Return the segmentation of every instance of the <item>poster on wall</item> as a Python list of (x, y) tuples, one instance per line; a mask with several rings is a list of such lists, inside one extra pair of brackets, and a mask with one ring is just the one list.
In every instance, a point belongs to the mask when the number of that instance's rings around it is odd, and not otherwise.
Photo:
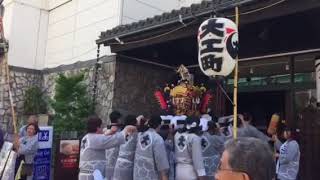
[(317, 97), (317, 103), (319, 107), (320, 105), (320, 57), (315, 61), (316, 73), (316, 81)]
[(7, 161), (6, 166), (3, 173), (1, 178), (5, 180), (14, 180), (15, 170), (15, 166), (17, 155), (17, 153), (13, 151), (11, 151)]
[(39, 147), (34, 163), (34, 180), (50, 180), (51, 164), (51, 154), (52, 150), (53, 134), (53, 127), (49, 126), (44, 126), (46, 127), (38, 127), (40, 128), (40, 132), (38, 134)]
[(11, 151), (13, 147), (13, 144), (9, 142), (4, 142), (3, 146), (0, 152), (0, 175), (2, 175), (6, 165), (8, 159)]
[(80, 152), (80, 141), (78, 140), (60, 140), (59, 145), (57, 148), (57, 152), (59, 152), (59, 153), (56, 158), (55, 179), (60, 179), (77, 180), (78, 175), (78, 171)]
[(78, 159), (77, 161), (79, 154), (79, 140), (61, 140), (60, 143), (60, 157), (62, 157), (61, 162), (62, 168), (77, 168), (78, 166)]
[(238, 35), (238, 30), (237, 26), (234, 22), (229, 19), (223, 18), (210, 18), (202, 23), (199, 28), (198, 33), (198, 60), (200, 68), (203, 73), (208, 76), (228, 76), (234, 69), (236, 64), (236, 60), (238, 53), (239, 40)]

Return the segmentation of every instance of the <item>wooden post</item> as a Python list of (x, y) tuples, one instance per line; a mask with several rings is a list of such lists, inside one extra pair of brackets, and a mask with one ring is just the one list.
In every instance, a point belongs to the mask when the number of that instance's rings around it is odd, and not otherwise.
[[(237, 55), (236, 61), (234, 75), (234, 90), (233, 103), (234, 101), (233, 111), (234, 115), (233, 113), (234, 118), (233, 123), (233, 138), (236, 139), (237, 137), (237, 127), (238, 115), (237, 108), (238, 101), (237, 103), (238, 97), (237, 98), (238, 88), (238, 57)], [(237, 7), (235, 7), (235, 19), (237, 27), (239, 28), (239, 8)]]
[(6, 81), (7, 86), (8, 90), (9, 97), (11, 109), (12, 121), (14, 130), (14, 134), (17, 134), (18, 133), (17, 124), (17, 120), (15, 111), (15, 107), (12, 94), (11, 86), (10, 73), (8, 61), (7, 53), (5, 53), (4, 58), (4, 62), (3, 62), (5, 67)]
[(320, 56), (316, 58), (315, 63), (315, 68), (316, 80), (316, 84), (317, 100), (317, 105), (319, 108), (320, 104)]
[(292, 56), (290, 58), (290, 82), (291, 100), (291, 108), (292, 115), (290, 120), (288, 120), (288, 125), (291, 127), (296, 128), (297, 122), (296, 108), (295, 93), (295, 58), (296, 57)]
[[(2, 14), (0, 18), (0, 23), (1, 39), (3, 40), (4, 44), (2, 45), (4, 49), (4, 58), (2, 63), (3, 67), (4, 70), (3, 70), (5, 78), (4, 86), (7, 85), (7, 88), (9, 96), (10, 103), (11, 109), (12, 121), (14, 130), (14, 134), (17, 135), (18, 131), (17, 126), (17, 120), (15, 111), (15, 107), (12, 94), (11, 87), (10, 73), (8, 61), (8, 48), (6, 42), (5, 35), (4, 37), (3, 19)], [(2, 11), (3, 13), (3, 10)]]

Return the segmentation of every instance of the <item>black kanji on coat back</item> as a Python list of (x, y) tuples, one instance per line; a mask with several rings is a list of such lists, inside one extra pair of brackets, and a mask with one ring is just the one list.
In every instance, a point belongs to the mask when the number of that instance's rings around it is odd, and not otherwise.
[(81, 143), (81, 149), (84, 149), (86, 146), (87, 140), (88, 139), (84, 138)]
[(202, 138), (201, 141), (201, 145), (204, 150), (208, 145), (208, 143), (206, 139), (204, 138)]
[(150, 138), (148, 134), (144, 136), (143, 135), (141, 142), (140, 142), (142, 146), (146, 147), (147, 146), (150, 144)]
[(185, 146), (185, 142), (186, 140), (184, 136), (180, 136), (178, 140), (179, 140), (178, 147), (179, 145), (179, 148), (183, 149)]

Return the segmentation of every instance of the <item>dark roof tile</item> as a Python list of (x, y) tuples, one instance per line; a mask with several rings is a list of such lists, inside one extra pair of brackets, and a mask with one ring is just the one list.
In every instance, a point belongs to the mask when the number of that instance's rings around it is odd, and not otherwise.
[(196, 14), (216, 8), (219, 6), (223, 6), (225, 4), (230, 4), (235, 2), (235, 0), (214, 0), (212, 1), (202, 1), (201, 3), (197, 4), (193, 4), (189, 7), (182, 7), (181, 9), (177, 10), (173, 10), (170, 12), (166, 12), (161, 15), (157, 15), (151, 18), (149, 18), (142, 20), (137, 21), (139, 22), (134, 22), (130, 24), (125, 25), (121, 25), (114, 28), (101, 33), (100, 38), (98, 41), (104, 41), (108, 39), (110, 39), (116, 36), (122, 35), (126, 33), (131, 31), (143, 29), (151, 26), (168, 22), (179, 18), (180, 14), (183, 17), (187, 17)]

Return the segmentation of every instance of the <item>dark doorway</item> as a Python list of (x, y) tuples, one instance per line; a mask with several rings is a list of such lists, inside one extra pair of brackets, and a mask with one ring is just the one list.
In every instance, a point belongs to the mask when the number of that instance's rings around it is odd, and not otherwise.
[[(253, 117), (253, 125), (254, 125), (259, 129), (265, 131), (267, 127), (271, 117), (273, 113), (280, 113), (283, 117), (285, 110), (285, 91), (274, 91), (270, 92), (247, 92), (239, 93), (238, 96), (238, 112), (241, 113), (246, 112), (250, 113)], [(226, 110), (227, 114), (232, 114), (233, 112), (233, 108), (232, 106), (229, 102)]]

